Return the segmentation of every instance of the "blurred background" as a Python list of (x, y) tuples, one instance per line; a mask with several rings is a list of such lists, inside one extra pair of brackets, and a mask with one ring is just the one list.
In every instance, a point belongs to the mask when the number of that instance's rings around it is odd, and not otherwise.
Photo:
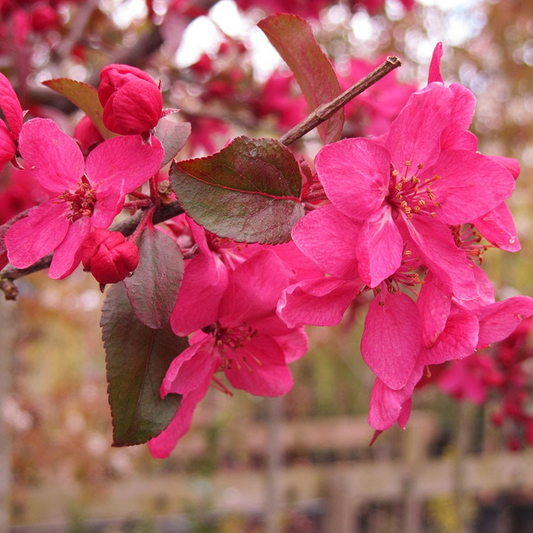
[[(62, 282), (53, 282), (44, 271), (18, 280), (19, 301), (0, 303), (0, 532), (253, 533), (524, 533), (533, 531), (533, 348), (530, 337), (531, 323), (525, 321), (505, 343), (433, 372), (414, 395), (414, 412), (406, 430), (391, 428), (369, 447), (373, 432), (365, 422), (373, 376), (358, 355), (364, 303), (350, 309), (342, 324), (334, 328), (309, 328), (310, 354), (291, 365), (296, 385), (286, 397), (272, 401), (238, 392), (231, 398), (212, 390), (196, 410), (192, 428), (167, 460), (153, 460), (146, 447), (111, 448), (111, 426), (99, 316), (103, 298), (95, 281), (80, 270)], [(144, 69), (160, 82), (167, 107), (181, 108), (181, 117), (192, 124), (192, 134), (180, 159), (213, 153), (238, 134), (279, 137), (307, 115), (306, 105), (294, 79), (256, 25), (261, 18), (276, 11), (289, 11), (308, 19), (346, 89), (369, 72), (388, 55), (399, 55), (404, 65), (347, 106), (346, 136), (378, 135), (386, 131), (412, 92), (427, 82), (428, 65), (436, 42), (444, 42), (442, 70), (445, 83), (461, 82), (475, 93), (478, 105), (472, 127), (482, 153), (517, 158), (522, 169), (511, 204), (523, 249), (516, 255), (489, 248), (483, 262), (500, 299), (519, 293), (533, 296), (533, 238), (531, 234), (533, 194), (533, 3), (516, 0), (327, 1), (179, 0), (0, 0), (0, 70), (11, 80), (29, 116), (51, 117), (71, 136), (82, 116), (69, 102), (40, 84), (46, 79), (66, 77), (97, 85), (101, 68), (110, 63), (126, 63)], [(48, 198), (27, 173), (6, 166), (0, 177), (0, 225), (19, 212)], [(321, 145), (313, 132), (292, 148), (309, 162)]]

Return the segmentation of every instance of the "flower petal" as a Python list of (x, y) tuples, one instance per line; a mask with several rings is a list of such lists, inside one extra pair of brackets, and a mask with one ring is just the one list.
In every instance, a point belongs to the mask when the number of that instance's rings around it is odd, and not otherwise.
[(18, 139), (22, 127), (23, 119), (23, 115), (21, 106), (17, 96), (10, 82), (4, 75), (0, 73), (0, 107), (8, 125), (13, 138)]
[(398, 390), (405, 386), (413, 370), (420, 351), (422, 338), (422, 328), (420, 316), (416, 304), (407, 295), (400, 293), (390, 293), (383, 291), (374, 298), (370, 306), (365, 321), (361, 344), (361, 351), (363, 358), (369, 367), (383, 383), (394, 390)]
[(19, 145), (20, 152), (32, 174), (44, 188), (52, 192), (61, 193), (67, 190), (74, 191), (84, 173), (84, 161), (82, 153), (76, 142), (60, 130), (56, 123), (48, 119), (35, 118), (25, 123), (20, 134)]
[(328, 197), (338, 210), (347, 216), (356, 220), (364, 220), (380, 207), (388, 192), (390, 177), (390, 157), (387, 151), (370, 140), (361, 138), (351, 138), (324, 146), (317, 155), (315, 161), (316, 171)]
[(466, 223), (484, 215), (499, 205), (510, 196), (515, 186), (515, 180), (509, 171), (502, 165), (481, 154), (465, 151), (454, 151), (443, 152), (436, 165), (428, 171), (432, 176), (436, 174), (442, 178), (432, 183), (431, 188), (436, 200), (441, 204), (435, 211), (437, 219), (452, 225)]
[(278, 304), (277, 314), (291, 327), (306, 324), (324, 326), (332, 326), (340, 323), (347, 308), (360, 291), (363, 285), (362, 281), (347, 281), (329, 277), (313, 280), (305, 280), (289, 287), (283, 293)]
[(277, 304), (282, 292), (290, 283), (292, 279), (292, 271), (287, 268), (275, 253), (270, 250), (261, 250), (234, 270), (230, 277), (228, 287), (221, 301), (219, 311), (219, 320), (224, 327), (237, 325), (259, 319), (275, 313)]
[(359, 275), (369, 287), (375, 287), (385, 279), (393, 274), (401, 265), (403, 249), (403, 240), (397, 227), (391, 216), (391, 209), (389, 205), (385, 205), (366, 220), (360, 233), (357, 245), (357, 256), (359, 263)]
[(480, 323), (479, 340), (478, 345), (480, 348), (507, 338), (518, 326), (523, 319), (533, 315), (533, 300), (526, 296), (515, 296), (480, 309), (477, 313)]
[(344, 215), (333, 205), (326, 205), (311, 212), (301, 219), (293, 228), (292, 235), (294, 241), (300, 250), (327, 273), (336, 277), (350, 279), (358, 275), (358, 267), (356, 255), (356, 248), (359, 238), (361, 224)]
[(172, 361), (163, 380), (161, 387), (161, 397), (165, 397), (168, 393), (187, 394), (200, 387), (205, 380), (210, 380), (220, 360), (218, 356), (215, 352), (214, 340), (212, 336), (205, 336), (201, 341), (193, 344)]
[(91, 227), (90, 221), (85, 217), (69, 225), (68, 231), (64, 239), (55, 249), (51, 264), (49, 270), (49, 277), (53, 279), (62, 279), (71, 274), (81, 261), (81, 246), (83, 241), (90, 231)]
[(188, 431), (192, 421), (192, 417), (197, 404), (201, 401), (206, 394), (210, 384), (210, 379), (206, 379), (199, 387), (183, 397), (178, 411), (169, 425), (163, 432), (156, 437), (147, 442), (151, 455), (156, 458), (164, 458), (168, 457), (179, 441)]
[(44, 203), (30, 210), (27, 217), (18, 221), (10, 228), (5, 237), (5, 242), (11, 264), (17, 268), (27, 268), (52, 251), (63, 241), (69, 229), (70, 223), (67, 218), (70, 208), (68, 203), (53, 200)]
[(375, 429), (381, 431), (388, 429), (397, 421), (404, 428), (409, 417), (410, 411), (410, 400), (415, 386), (422, 377), (423, 369), (423, 365), (416, 365), (408, 379), (406, 385), (397, 391), (387, 386), (378, 378), (376, 378), (372, 392), (370, 402), (368, 420), (369, 425)]
[(228, 350), (225, 354), (226, 359), (232, 359), (232, 364), (224, 368), (225, 375), (233, 387), (246, 391), (254, 395), (273, 397), (285, 394), (292, 388), (293, 380), (284, 354), (281, 348), (272, 337), (259, 334), (235, 350)]
[(213, 323), (217, 320), (220, 301), (228, 285), (228, 270), (215, 254), (200, 254), (187, 262), (176, 305), (170, 319), (172, 330), (179, 336), (184, 336)]
[(451, 90), (440, 83), (436, 82), (413, 94), (392, 125), (385, 146), (391, 155), (392, 164), (400, 173), (404, 172), (406, 161), (413, 169), (421, 164), (426, 168), (432, 166), (437, 160), (441, 151), (441, 135), (444, 129), (450, 124), (453, 101), (453, 94)]
[(420, 363), (426, 365), (440, 364), (453, 359), (461, 359), (468, 356), (473, 353), (478, 342), (479, 323), (474, 313), (462, 309), (455, 306), (447, 321), (445, 328), (435, 343), (429, 348), (423, 348), (419, 358)]
[(152, 136), (150, 143), (144, 143), (139, 134), (123, 137), (114, 137), (97, 146), (87, 157), (86, 168), (87, 176), (91, 184), (98, 192), (103, 191), (111, 187), (120, 190), (121, 196), (133, 191), (158, 172), (164, 155), (164, 150), (159, 140)]
[(512, 214), (506, 204), (503, 202), (489, 212), (482, 216), (471, 221), (483, 236), (487, 240), (497, 247), (503, 250), (513, 252), (520, 250), (521, 247), (514, 222)]

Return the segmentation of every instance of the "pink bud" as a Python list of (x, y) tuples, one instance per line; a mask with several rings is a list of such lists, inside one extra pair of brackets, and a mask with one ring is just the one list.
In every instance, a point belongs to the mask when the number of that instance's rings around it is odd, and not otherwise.
[(104, 124), (110, 131), (124, 135), (132, 135), (147, 132), (156, 126), (161, 116), (163, 102), (161, 93), (158, 86), (150, 76), (141, 70), (127, 65), (112, 64), (105, 67), (101, 72), (100, 76), (101, 82), (98, 90), (99, 100), (104, 108), (103, 117)]
[(126, 241), (124, 236), (118, 232), (113, 232), (103, 229), (96, 229), (88, 235), (82, 244), (81, 251), (84, 270), (90, 271), (98, 282), (103, 285), (110, 283), (116, 283), (124, 279), (134, 271), (138, 264), (139, 260), (139, 254), (136, 245), (130, 241)]
[(104, 139), (99, 131), (88, 116), (84, 116), (76, 126), (73, 137), (79, 142), (84, 153), (88, 153), (100, 143), (104, 142)]

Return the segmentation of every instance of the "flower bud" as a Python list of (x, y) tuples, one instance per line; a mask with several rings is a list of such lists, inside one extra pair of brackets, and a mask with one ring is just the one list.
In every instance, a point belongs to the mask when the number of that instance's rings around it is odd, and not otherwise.
[(163, 102), (161, 93), (158, 86), (150, 76), (141, 70), (127, 65), (112, 64), (105, 67), (101, 72), (100, 77), (101, 81), (98, 92), (100, 102), (104, 108), (103, 115), (104, 124), (110, 131), (124, 135), (140, 134), (148, 131), (156, 126), (161, 116)]
[(73, 136), (79, 143), (85, 155), (99, 144), (105, 141), (104, 139), (99, 131), (88, 116), (84, 116), (80, 121), (75, 128)]
[(139, 255), (137, 247), (132, 241), (126, 241), (124, 236), (118, 232), (113, 232), (103, 229), (96, 229), (87, 236), (83, 242), (81, 248), (82, 261), (84, 270), (90, 271), (98, 282), (102, 285), (109, 283), (116, 283), (124, 279), (134, 271), (138, 264), (139, 260)]

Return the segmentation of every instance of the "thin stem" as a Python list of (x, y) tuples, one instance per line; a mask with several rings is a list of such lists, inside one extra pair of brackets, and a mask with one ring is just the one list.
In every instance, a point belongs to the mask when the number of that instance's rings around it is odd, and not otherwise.
[(401, 66), (401, 60), (394, 56), (389, 56), (385, 62), (350, 88), (329, 103), (321, 105), (311, 114), (288, 132), (278, 139), (280, 142), (287, 146), (291, 144), (316, 127), (325, 121), (337, 111), (343, 107), (351, 100), (363, 92), (393, 70)]

